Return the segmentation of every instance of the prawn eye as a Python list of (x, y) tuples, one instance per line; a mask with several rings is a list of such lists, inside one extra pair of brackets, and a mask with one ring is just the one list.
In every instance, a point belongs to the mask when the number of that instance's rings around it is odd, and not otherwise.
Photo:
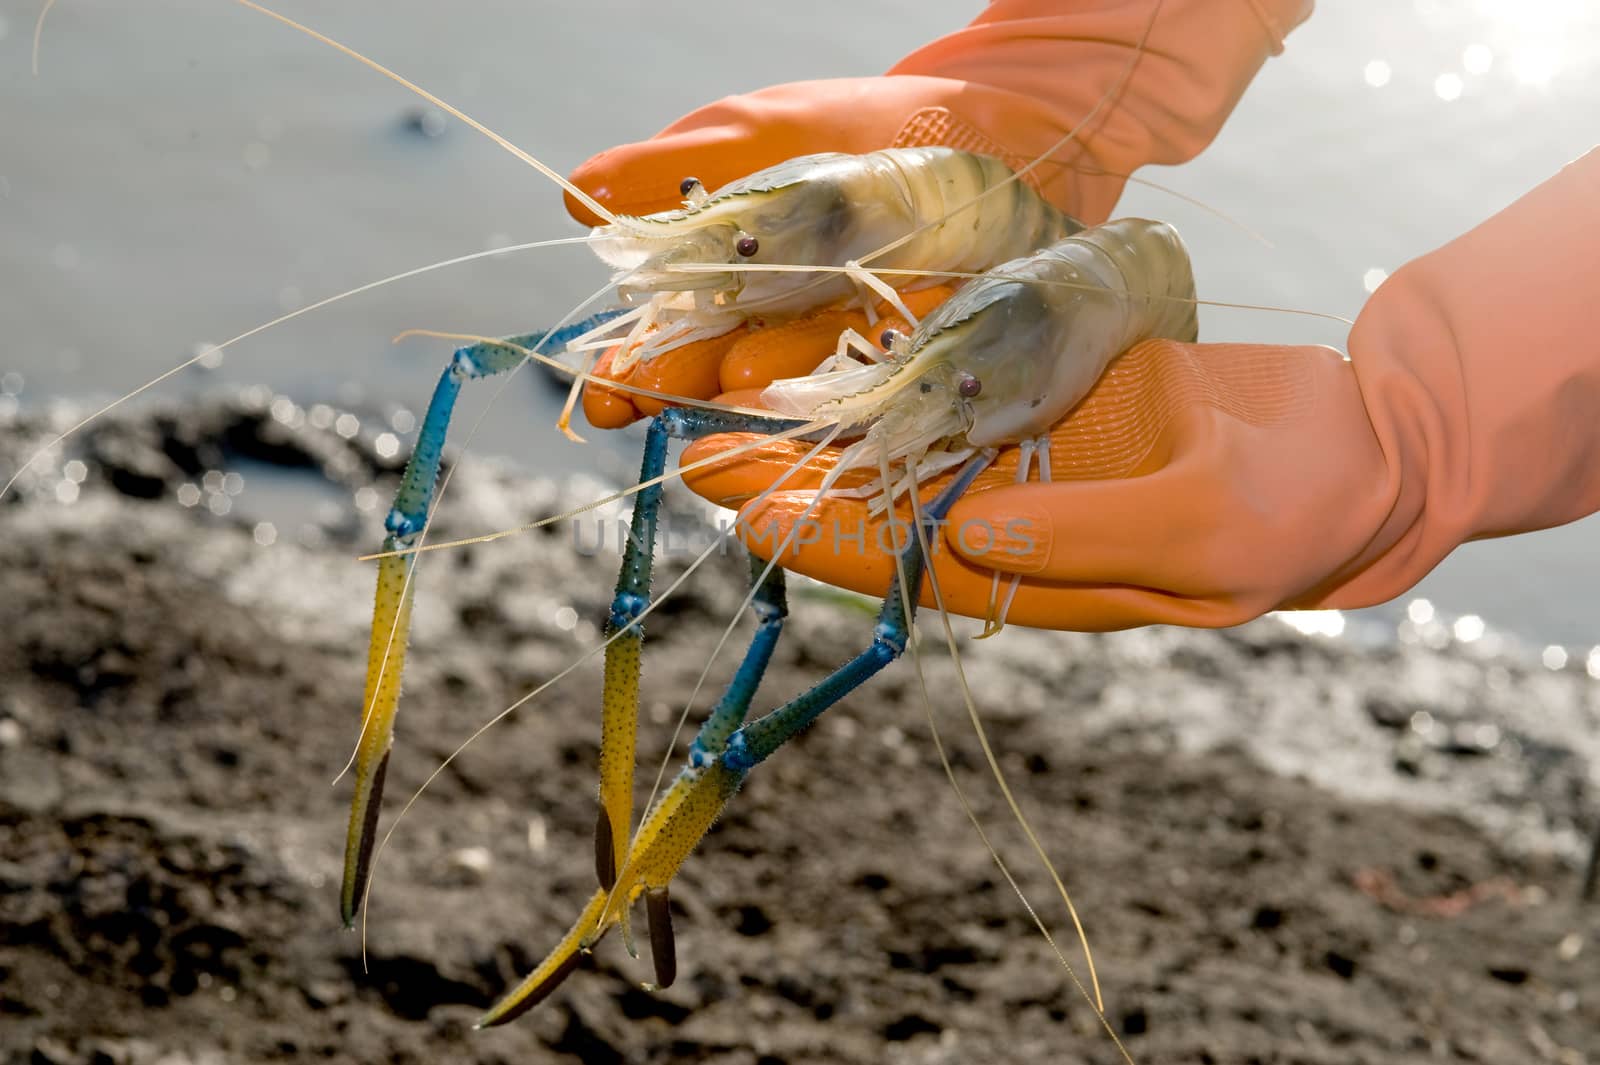
[(957, 389), (960, 396), (969, 399), (973, 398), (980, 394), (982, 387), (981, 380), (969, 374), (964, 374), (959, 378)]
[(691, 176), (686, 176), (680, 183), (679, 187), (680, 195), (684, 197), (689, 197), (693, 191), (701, 185), (700, 181), (697, 177)]
[(879, 339), (879, 346), (886, 351), (891, 350), (899, 339), (901, 335), (897, 330), (891, 329), (886, 329), (882, 333)]
[(759, 249), (759, 240), (753, 236), (746, 235), (739, 238), (735, 245), (736, 252), (741, 256), (746, 258), (753, 257)]

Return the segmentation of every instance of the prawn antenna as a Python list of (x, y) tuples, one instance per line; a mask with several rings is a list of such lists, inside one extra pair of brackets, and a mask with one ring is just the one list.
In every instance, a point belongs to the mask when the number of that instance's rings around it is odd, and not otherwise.
[[(1134, 1065), (1134, 1060), (1105, 1015), (1104, 1002), (1088, 938), (1064, 884), (1013, 795), (989, 741), (961, 662), (959, 648), (934, 565), (926, 568), (929, 585), (940, 620), (968, 714), (992, 774), (1010, 810), (1052, 880), (1068, 910), (1087, 962), (1090, 984), (1086, 987), (991, 841), (957, 779), (937, 726), (917, 640), (910, 641), (925, 713), (940, 761), (961, 805), (999, 869), (1061, 965), (1068, 974), (1080, 996), (1085, 1000), (1127, 1064)], [(926, 531), (915, 487), (908, 496), (912, 512), (912, 527), (925, 555), (929, 550)], [(897, 561), (897, 577), (905, 594), (907, 578), (903, 565)], [(886, 457), (880, 460), (887, 475), (888, 466)]]
[(273, 19), (348, 56), (403, 87), (471, 127), (520, 160), (531, 166), (575, 198), (587, 208), (611, 224), (629, 228), (626, 222), (576, 185), (524, 150), (464, 112), (385, 66), (344, 44), (314, 29), (251, 0), (235, 0), (241, 5)]
[(347, 289), (253, 327), (219, 344), (207, 346), (192, 357), (174, 366), (81, 419), (33, 452), (0, 487), (0, 499), (4, 498), (27, 470), (56, 447), (96, 420), (128, 401), (161, 384), (186, 369), (241, 342), (273, 328), (341, 301), (397, 282), (455, 265), (550, 246), (587, 243), (590, 239), (586, 236), (532, 242), (478, 251), (416, 267)]
[[(745, 263), (739, 264), (706, 264), (684, 263), (666, 267), (666, 271), (678, 273), (739, 272), (840, 274), (853, 276), (865, 272), (876, 276), (962, 280), (986, 279), (1012, 280), (1027, 284), (1092, 291), (1104, 291), (1104, 286), (1092, 283), (1009, 274), (998, 268), (986, 272), (877, 267), (867, 271), (859, 265), (845, 266)], [(1153, 298), (1202, 306), (1283, 314), (1328, 321), (1354, 327), (1353, 319), (1333, 313), (1299, 308), (1167, 295), (1160, 295)]]
[(36, 20), (32, 41), (31, 62), (32, 75), (36, 78), (39, 74), (39, 59), (43, 28), (48, 14), (58, 0), (46, 0), (42, 7)]

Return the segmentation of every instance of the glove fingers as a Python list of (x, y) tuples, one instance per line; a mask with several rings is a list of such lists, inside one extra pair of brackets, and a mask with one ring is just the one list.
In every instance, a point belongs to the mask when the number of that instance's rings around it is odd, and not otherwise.
[[(754, 163), (749, 156), (741, 157), (737, 143), (720, 144), (703, 132), (697, 135), (658, 139), (619, 146), (597, 154), (573, 171), (568, 180), (617, 214), (637, 216), (680, 208), (683, 204), (682, 179), (691, 175), (699, 179), (710, 190), (771, 163)], [(598, 226), (608, 223), (574, 198), (570, 192), (563, 195), (568, 213), (583, 225)]]
[[(787, 568), (833, 585), (881, 598), (897, 579), (896, 556), (911, 534), (908, 515), (898, 515), (892, 525), (885, 516), (870, 517), (865, 500), (836, 497), (814, 507), (815, 493), (780, 491), (740, 514), (737, 530), (749, 551), (770, 561), (782, 549), (780, 563)], [(945, 592), (967, 606), (976, 601), (979, 583), (986, 602), (990, 575), (956, 558), (934, 536), (929, 540), (938, 564), (952, 563)]]
[(808, 375), (833, 352), (844, 329), (867, 330), (867, 316), (861, 311), (830, 310), (805, 318), (752, 331), (733, 345), (721, 363), (720, 382), (723, 391), (762, 389), (776, 380)]
[[(1109, 632), (1161, 623), (1191, 627), (1218, 628), (1241, 624), (1261, 614), (1264, 609), (1246, 602), (1210, 597), (1187, 597), (1155, 589), (1131, 586), (1093, 586), (1067, 587), (1057, 584), (1038, 584), (1025, 578), (1006, 616), (1007, 624), (1049, 629), (1091, 632)], [(965, 602), (959, 612), (981, 617), (982, 611), (967, 611)]]
[[(684, 473), (684, 484), (697, 494), (721, 506), (738, 508), (786, 475), (795, 470), (782, 484), (782, 491), (802, 492), (817, 489), (840, 455), (838, 449), (827, 449), (813, 459), (802, 469), (796, 470), (796, 466), (811, 450), (814, 445), (797, 441), (774, 441), (760, 434), (718, 434), (691, 443), (682, 454), (681, 465), (686, 466), (726, 453), (725, 461)], [(871, 479), (870, 471), (853, 471), (840, 478), (840, 488), (858, 487)], [(829, 509), (845, 501), (828, 501)]]
[[(723, 390), (719, 385), (719, 370), (725, 355), (746, 333), (742, 327), (721, 336), (694, 342), (665, 352), (638, 364), (631, 375), (630, 384), (659, 393), (663, 396), (707, 401)], [(644, 414), (654, 416), (673, 402), (634, 394), (631, 401)]]
[[(831, 121), (827, 104), (808, 101), (790, 85), (759, 93), (727, 98), (695, 111), (650, 140), (620, 146), (601, 153), (577, 167), (569, 180), (618, 214), (643, 215), (682, 206), (681, 181), (693, 175), (709, 191), (793, 157), (840, 147), (838, 135), (816, 127)], [(589, 226), (605, 223), (567, 194), (566, 205), (573, 217)]]
[[(641, 415), (630, 398), (630, 394), (607, 388), (591, 380), (583, 389), (582, 404), (586, 419), (597, 429), (615, 429), (624, 427), (637, 420)], [(605, 351), (592, 371), (597, 377), (612, 377), (611, 367), (616, 348)]]
[[(865, 311), (834, 307), (788, 322), (752, 330), (732, 346), (722, 363), (721, 382), (724, 391), (763, 389), (776, 380), (806, 376), (835, 351), (842, 334), (849, 328), (876, 344), (885, 330), (910, 332), (910, 323), (885, 301), (874, 307), (876, 323), (870, 325)], [(899, 294), (907, 309), (920, 320), (949, 297), (955, 290), (949, 285), (938, 285)]]
[(759, 410), (766, 409), (761, 397), (764, 389), (737, 389), (720, 393), (713, 398), (714, 402), (721, 405), (743, 408), (750, 410)]
[(612, 379), (671, 398), (658, 398), (608, 388), (592, 380), (586, 385), (583, 397), (584, 414), (595, 428), (610, 429), (623, 427), (644, 416), (654, 416), (670, 405), (674, 399), (709, 400), (720, 394), (718, 375), (723, 356), (743, 335), (743, 328), (722, 336), (695, 342), (669, 351), (636, 365), (628, 374), (618, 378), (612, 371), (613, 361), (620, 347), (609, 348), (597, 362), (593, 376)]
[(1197, 499), (1181, 469), (1168, 468), (1154, 474), (1119, 480), (1004, 486), (968, 496), (953, 506), (945, 535), (950, 547), (967, 560), (984, 567), (1046, 581), (1104, 585), (1141, 585), (1184, 595), (1213, 593), (1219, 568), (1212, 549), (1219, 541), (1207, 531), (1205, 515), (1216, 515), (1216, 524), (1225, 522), (1223, 499)]
[[(783, 547), (781, 563), (786, 569), (881, 600), (898, 579), (895, 556), (911, 533), (905, 515), (892, 527), (881, 517), (868, 517), (865, 502), (838, 498), (811, 509), (812, 493), (780, 492), (740, 515), (738, 533), (750, 552), (769, 560)], [(1007, 624), (1085, 631), (1111, 631), (1157, 623), (1219, 628), (1240, 623), (1262, 612), (1256, 605), (1222, 599), (1188, 597), (1139, 586), (1072, 586), (1024, 578), (1006, 616)], [(944, 607), (953, 614), (984, 620), (989, 613), (994, 572), (958, 555), (934, 536), (929, 544)], [(924, 607), (936, 606), (930, 582), (925, 581), (919, 600)]]

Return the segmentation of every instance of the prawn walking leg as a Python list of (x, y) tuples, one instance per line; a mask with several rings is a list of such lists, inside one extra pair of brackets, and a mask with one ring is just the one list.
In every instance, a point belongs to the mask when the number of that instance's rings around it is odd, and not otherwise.
[(692, 440), (715, 433), (743, 431), (769, 432), (801, 424), (719, 412), (671, 408), (652, 421), (647, 435), (638, 483), (650, 485), (637, 495), (605, 634), (608, 640), (605, 658), (600, 762), (600, 805), (596, 828), (596, 873), (602, 890), (610, 891), (616, 881), (616, 856), (626, 852), (631, 827), (641, 659), (644, 634), (637, 620), (650, 605), (656, 524), (670, 439)]
[[(361, 733), (355, 762), (356, 783), (347, 836), (340, 905), (342, 921), (350, 927), (359, 909), (368, 877), (399, 696), (410, 621), (414, 556), (387, 554), (379, 563)], [(462, 382), (508, 372), (526, 359), (526, 352), (550, 345), (562, 345), (621, 313), (609, 310), (553, 331), (509, 338), (502, 344), (477, 344), (456, 350), (440, 378), (423, 419), (419, 437), (385, 521), (384, 553), (411, 547), (425, 527), (438, 476), (449, 423)]]
[(757, 587), (752, 607), (758, 619), (758, 628), (727, 690), (699, 731), (691, 747), (690, 764), (706, 764), (724, 751), (730, 737), (743, 723), (750, 703), (769, 663), (787, 614), (786, 590), (783, 569), (770, 565), (755, 555), (750, 555), (752, 581)]
[[(1003, 602), (1000, 596), (1001, 572), (995, 571), (992, 577), (988, 607), (982, 632), (975, 639), (984, 639), (994, 636), (1004, 629), (1009, 610), (1021, 583), (1021, 574), (1012, 575)], [(1039, 467), (1039, 483), (1051, 482), (1050, 451), (1050, 435), (1046, 433), (1036, 438), (1024, 440), (1019, 444), (1019, 462), (1015, 483), (1026, 483), (1032, 464), (1036, 459)]]
[[(728, 741), (744, 723), (747, 711), (769, 664), (787, 614), (784, 571), (752, 554), (749, 559), (755, 592), (751, 603), (758, 620), (757, 630), (730, 685), (696, 735), (688, 757), (691, 766), (706, 767), (725, 751)], [(667, 885), (646, 889), (647, 915), (656, 980), (651, 990), (669, 987), (675, 977), (675, 958)]]
[[(869, 647), (817, 685), (752, 723), (740, 724), (775, 641), (782, 612), (781, 585), (762, 582), (756, 599), (762, 623), (727, 694), (695, 738), (688, 764), (647, 815), (610, 890), (597, 892), (553, 953), (478, 1022), (482, 1027), (508, 1022), (547, 996), (576, 966), (581, 954), (617, 923), (637, 896), (645, 893), (649, 904), (653, 946), (663, 940), (667, 952), (656, 955), (658, 984), (671, 973), (670, 932), (666, 928), (666, 890), (673, 876), (742, 784), (749, 771), (816, 720), (824, 712), (901, 655), (907, 643), (917, 603), (905, 600), (898, 582), (886, 594)], [(939, 520), (994, 458), (994, 452), (986, 449), (969, 459), (949, 486), (924, 510), (928, 520)], [(912, 536), (901, 554), (908, 589), (920, 589), (924, 562), (919, 538)]]
[[(705, 766), (725, 749), (727, 740), (743, 722), (750, 703), (769, 662), (787, 613), (783, 571), (751, 556), (752, 575), (758, 586), (752, 604), (758, 619), (758, 629), (732, 682), (691, 744), (691, 766)], [(595, 892), (571, 929), (545, 961), (478, 1021), (478, 1028), (508, 1023), (540, 1003), (572, 972), (604, 930), (602, 920), (612, 903), (612, 889), (603, 887)], [(647, 915), (655, 980), (652, 989), (667, 988), (676, 976), (675, 948), (670, 921), (670, 904), (667, 885), (646, 889)]]

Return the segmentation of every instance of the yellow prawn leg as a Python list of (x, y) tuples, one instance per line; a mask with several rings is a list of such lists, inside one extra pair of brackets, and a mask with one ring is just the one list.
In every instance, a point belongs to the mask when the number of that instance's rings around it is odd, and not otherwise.
[(486, 1028), (509, 1022), (539, 1003), (546, 997), (575, 969), (598, 935), (600, 915), (607, 905), (608, 893), (604, 890), (596, 890), (572, 928), (541, 964), (514, 989), (498, 1002), (477, 1021), (476, 1028)]
[(748, 770), (731, 768), (720, 759), (703, 768), (686, 768), (651, 810), (640, 829), (598, 924), (601, 931), (622, 917), (633, 898), (643, 891), (662, 892), (720, 815), (745, 778)]
[(748, 770), (765, 755), (747, 745), (743, 721), (769, 664), (788, 612), (783, 570), (752, 554), (749, 561), (753, 588), (748, 601), (757, 618), (757, 627), (740, 665), (724, 693), (699, 730), (690, 750), (689, 762), (666, 792), (653, 804), (635, 836), (598, 927), (602, 930), (614, 920), (625, 921), (629, 905), (642, 890), (648, 897), (652, 953), (660, 986), (670, 984), (674, 968), (667, 885), (739, 788)]
[(616, 881), (618, 856), (627, 853), (633, 802), (633, 773), (635, 760), (643, 636), (640, 626), (636, 625), (615, 638), (607, 647), (603, 686), (601, 744), (599, 755), (599, 792), (600, 808), (595, 834), (597, 876), (601, 887), (608, 891)]
[(650, 812), (612, 889), (597, 890), (563, 939), (526, 978), (479, 1019), (478, 1028), (508, 1023), (545, 999), (577, 967), (582, 957), (613, 925), (622, 922), (629, 906), (641, 892), (649, 892), (652, 948), (659, 986), (672, 982), (671, 936), (667, 920), (666, 885), (714, 822), (743, 780), (744, 772), (732, 770), (717, 762), (704, 770), (686, 769)]
[(379, 565), (362, 726), (356, 759), (356, 786), (348, 830), (341, 898), (341, 915), (346, 926), (352, 924), (365, 891), (398, 703), (411, 619), (412, 587), (416, 556), (393, 554), (416, 545), (426, 529), (451, 414), (463, 382), (513, 370), (525, 360), (527, 351), (549, 344), (563, 344), (619, 313), (603, 312), (553, 331), (461, 347), (451, 357), (436, 386), (385, 523), (387, 532)]
[[(633, 814), (634, 769), (639, 709), (639, 692), (644, 634), (639, 620), (649, 607), (656, 527), (662, 489), (658, 477), (665, 468), (670, 431), (662, 418), (656, 418), (648, 431), (641, 464), (640, 482), (651, 485), (637, 494), (606, 628), (608, 640), (604, 669), (601, 742), (599, 757), (599, 801), (595, 837), (597, 879), (602, 890), (611, 893), (616, 881), (620, 858), (627, 853)], [(630, 953), (634, 952), (624, 917), (624, 930)]]
[(382, 791), (392, 742), (411, 616), (413, 592), (410, 582), (413, 558), (404, 556), (384, 557), (379, 564), (364, 700), (365, 711), (355, 761), (356, 781), (347, 834), (340, 904), (342, 919), (347, 928), (352, 925), (364, 893), (371, 861)]

